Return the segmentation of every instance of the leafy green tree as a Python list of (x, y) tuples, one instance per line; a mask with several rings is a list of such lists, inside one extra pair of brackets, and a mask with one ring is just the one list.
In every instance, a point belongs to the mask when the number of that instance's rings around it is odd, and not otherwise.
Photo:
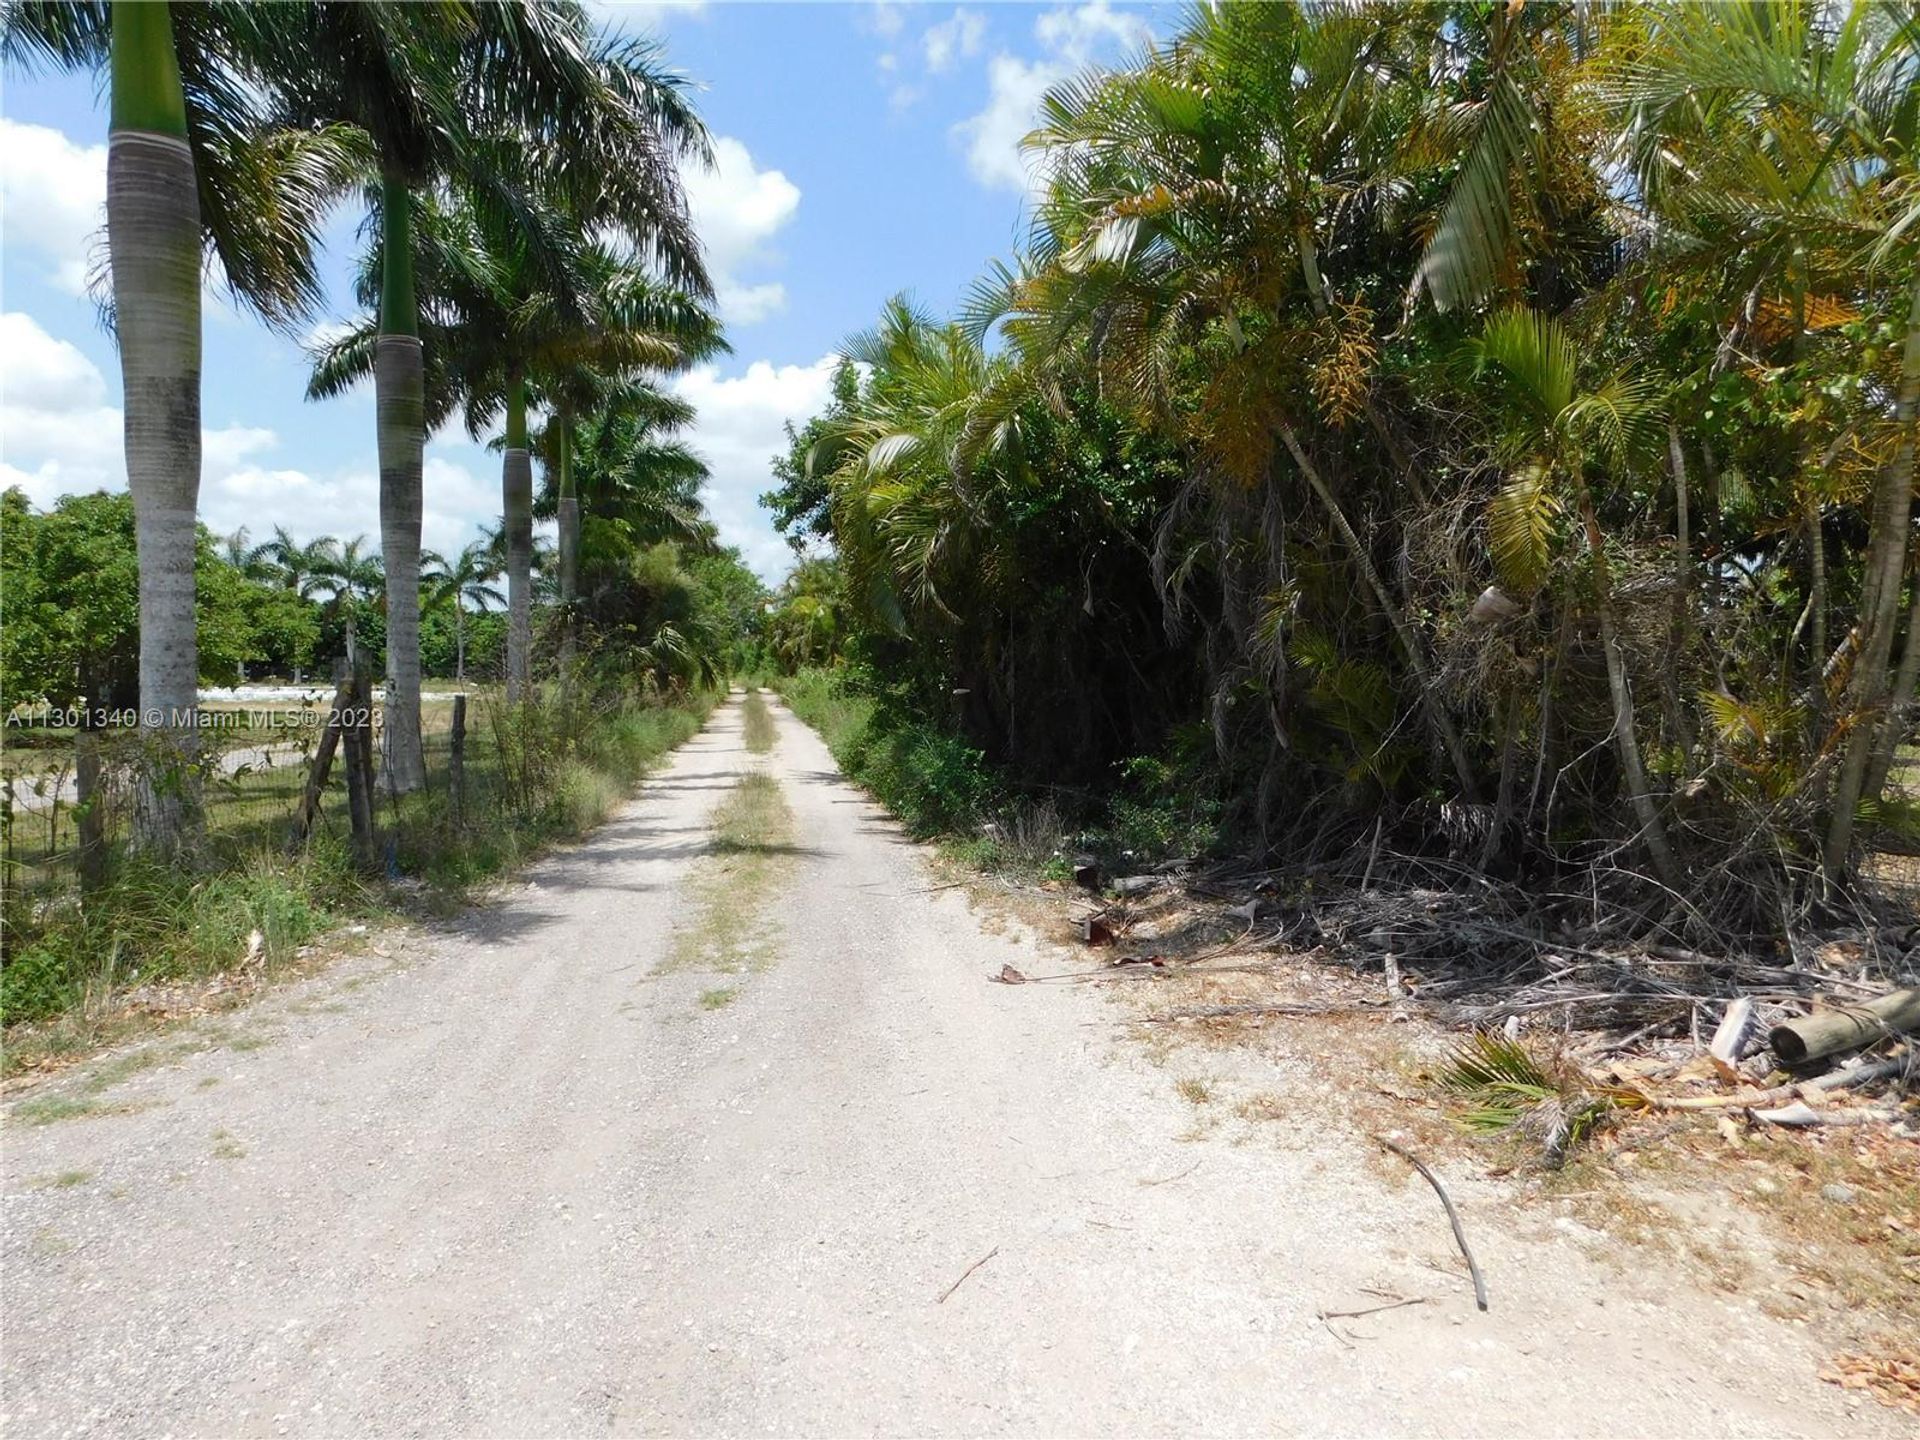
[(824, 540), (832, 535), (831, 488), (828, 479), (830, 460), (824, 445), (851, 416), (859, 399), (859, 374), (852, 361), (843, 358), (834, 371), (829, 407), (797, 429), (790, 421), (786, 423), (787, 448), (770, 462), (776, 487), (760, 496), (760, 504), (770, 512), (776, 529), (782, 532), (796, 551), (803, 551), (810, 541)]
[(1833, 881), (1846, 867), (1858, 811), (1884, 784), (1920, 672), (1920, 623), (1909, 623), (1906, 653), (1897, 674), (1892, 663), (1912, 542), (1909, 528), (1915, 477), (1915, 428), (1920, 412), (1920, 172), (1915, 159), (1920, 129), (1920, 32), (1908, 7), (1859, 1), (1824, 8), (1801, 0), (1767, 0), (1739, 6), (1638, 9), (1603, 78), (1602, 89), (1622, 107), (1640, 188), (1677, 267), (1718, 266), (1754, 306), (1771, 291), (1784, 297), (1801, 339), (1813, 311), (1878, 291), (1906, 315), (1878, 428), (1891, 432), (1868, 504), (1869, 530), (1858, 612), (1845, 640), (1848, 668), (1838, 723), (1848, 731), (1833, 786), (1821, 863)]
[(737, 548), (724, 545), (683, 559), (682, 566), (695, 582), (697, 598), (696, 611), (705, 629), (729, 640), (726, 669), (735, 673), (765, 665), (764, 641), (770, 593), (757, 574), (747, 566)]
[[(260, 664), (271, 673), (288, 675), (298, 683), (312, 663), (320, 636), (320, 611), (312, 601), (275, 583), (261, 583), (254, 576), (245, 576), (250, 582), (242, 595), (250, 642), (247, 662)], [(235, 572), (246, 575), (244, 568)]]
[[(136, 506), (130, 495), (100, 492), (62, 497), (50, 511), (37, 514), (17, 487), (0, 496), (0, 584), (4, 584), (5, 624), (0, 629), (0, 695), (8, 706), (42, 698), (63, 708), (85, 699), (92, 708), (133, 711), (142, 706)], [(260, 654), (263, 639), (255, 624), (253, 596), (268, 593), (223, 558), (220, 543), (203, 527), (196, 535), (196, 683), (232, 684), (242, 664)]]

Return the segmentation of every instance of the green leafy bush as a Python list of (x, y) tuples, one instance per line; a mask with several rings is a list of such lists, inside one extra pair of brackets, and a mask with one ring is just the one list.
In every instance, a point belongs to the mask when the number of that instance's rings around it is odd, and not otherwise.
[(795, 714), (819, 732), (844, 772), (864, 785), (917, 836), (925, 837), (967, 829), (984, 820), (997, 796), (980, 751), (922, 721), (881, 706), (875, 697), (851, 689), (844, 671), (806, 670), (776, 682), (781, 694)]

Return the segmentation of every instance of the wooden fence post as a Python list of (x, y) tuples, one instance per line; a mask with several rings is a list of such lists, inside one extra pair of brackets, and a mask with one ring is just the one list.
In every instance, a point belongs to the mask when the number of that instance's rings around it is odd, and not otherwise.
[(342, 680), (337, 684), (326, 725), (310, 765), (293, 828), (291, 844), (296, 847), (305, 841), (311, 832), (343, 733), (343, 719), (353, 702), (353, 689), (350, 681)]
[(466, 733), (467, 695), (455, 694), (452, 708), (449, 777), (452, 806), (456, 824), (463, 827), (465, 822), (466, 795), (464, 769), (464, 752)]
[(362, 867), (371, 868), (376, 856), (372, 806), (373, 794), (371, 717), (371, 687), (367, 672), (357, 657), (348, 682), (351, 698), (342, 729), (346, 752), (350, 818), (355, 859)]
[(89, 720), (83, 717), (83, 726), (76, 738), (76, 813), (78, 844), (76, 866), (83, 897), (97, 892), (105, 882), (106, 853), (99, 742)]

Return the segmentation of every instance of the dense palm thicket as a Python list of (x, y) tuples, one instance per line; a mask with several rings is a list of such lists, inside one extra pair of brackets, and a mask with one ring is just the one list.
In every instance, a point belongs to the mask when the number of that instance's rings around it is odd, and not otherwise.
[(1908, 730), (1920, 648), (1910, 515), (1920, 374), (1920, 13), (1909, 3), (1703, 5), (1460, 4), (1228, 5), (1196, 10), (1175, 38), (1127, 66), (1057, 86), (1026, 145), (1044, 181), (1025, 252), (983, 277), (959, 316), (941, 321), (897, 300), (853, 343), (832, 407), (795, 436), (767, 502), (794, 539), (830, 538), (834, 560), (804, 566), (770, 624), (788, 664), (857, 660), (900, 713), (953, 726), (1019, 781), (1057, 797), (1148, 776), (1162, 797), (1216, 817), (1226, 841), (1300, 860), (1378, 841), (1522, 876), (1586, 867), (1623, 893), (1681, 895), (1690, 925), (1775, 926), (1789, 904), (1857, 875), (1863, 848), (1902, 828), (1889, 780)]

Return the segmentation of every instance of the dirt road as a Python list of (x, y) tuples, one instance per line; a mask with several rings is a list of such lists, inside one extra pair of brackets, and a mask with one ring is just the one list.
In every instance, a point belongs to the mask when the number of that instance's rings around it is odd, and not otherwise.
[[(10, 1435), (936, 1434), (1895, 1435), (1898, 1420), (1818, 1382), (1806, 1334), (1668, 1274), (1611, 1264), (1591, 1231), (1506, 1210), (1474, 1166), (1446, 1166), (1492, 1284), (1493, 1310), (1476, 1314), (1432, 1193), (1377, 1164), (1364, 1141), (1303, 1102), (1300, 1124), (1193, 1138), (1194, 1106), (1118, 1027), (1111, 1002), (1083, 987), (986, 984), (1002, 967), (1056, 968), (1030, 937), (982, 920), (959, 891), (933, 889), (918, 851), (835, 773), (822, 744), (782, 711), (772, 753), (747, 753), (733, 703), (613, 823), (456, 927), (344, 963), (241, 1014), (208, 1049), (67, 1079), (14, 1107), (6, 1133), (4, 1411)], [(749, 768), (775, 775), (794, 816), (757, 958), (729, 977), (699, 969), (697, 896), (716, 894), (709, 816)], [(1383, 1304), (1369, 1289), (1425, 1302), (1329, 1325), (1318, 1313)], [(106, 1109), (40, 1125), (49, 1094)], [(1304, 1064), (1290, 1074), (1304, 1097), (1319, 1082)]]

